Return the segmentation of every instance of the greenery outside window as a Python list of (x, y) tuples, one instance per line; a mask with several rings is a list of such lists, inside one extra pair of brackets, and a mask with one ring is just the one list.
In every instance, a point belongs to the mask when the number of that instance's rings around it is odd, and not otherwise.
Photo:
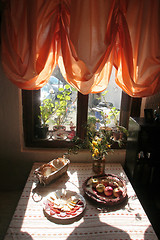
[[(100, 128), (105, 126), (114, 128), (115, 124), (115, 119), (112, 119), (113, 113), (116, 118), (116, 124), (119, 125), (125, 126), (125, 122), (128, 115), (124, 116), (122, 106), (127, 105), (127, 102), (130, 102), (130, 98), (123, 97), (123, 92), (114, 83), (113, 86), (108, 85), (108, 93), (107, 91), (97, 94), (83, 95), (67, 84), (58, 67), (56, 67), (49, 81), (42, 89), (32, 91), (22, 90), (23, 104), (23, 119), (25, 143), (26, 147), (47, 148), (69, 148), (73, 146), (72, 139), (76, 136), (82, 139), (84, 139), (86, 135), (86, 129), (87, 123), (94, 121), (97, 131)], [(113, 81), (109, 82), (113, 84)], [(43, 129), (43, 132), (39, 131)]]

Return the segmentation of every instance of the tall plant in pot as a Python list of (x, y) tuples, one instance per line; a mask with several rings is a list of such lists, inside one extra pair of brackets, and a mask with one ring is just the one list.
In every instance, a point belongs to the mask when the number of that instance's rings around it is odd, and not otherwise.
[(67, 128), (63, 125), (66, 121), (67, 115), (67, 111), (69, 108), (71, 101), (71, 96), (72, 90), (70, 86), (71, 85), (66, 84), (65, 86), (58, 89), (58, 92), (53, 101), (53, 98), (45, 99), (43, 101), (40, 107), (40, 113), (39, 117), (41, 124), (40, 124), (38, 137), (42, 138), (46, 138), (46, 135), (48, 131), (48, 124), (50, 120), (50, 123), (54, 124), (53, 129), (53, 131), (65, 131), (66, 129)]
[(44, 99), (41, 106), (40, 107), (40, 115), (38, 116), (40, 120), (40, 126), (38, 127), (38, 131), (37, 131), (39, 139), (40, 138), (46, 138), (48, 131), (48, 125), (49, 119), (52, 115), (55, 109), (52, 99)]
[(61, 130), (59, 129), (65, 130), (66, 128), (63, 124), (65, 123), (67, 116), (67, 112), (69, 108), (71, 101), (71, 96), (70, 96), (72, 92), (70, 85), (66, 84), (63, 88), (59, 88), (58, 94), (57, 95), (57, 99), (54, 104), (55, 108), (55, 112), (54, 110), (55, 116), (53, 122), (54, 123), (53, 130), (54, 131)]
[(126, 140), (128, 133), (127, 129), (124, 127), (118, 124), (120, 123), (118, 121), (119, 111), (114, 107), (110, 109), (110, 112), (107, 117), (106, 124), (109, 123), (110, 123), (111, 119), (112, 118), (114, 122), (115, 126), (115, 127), (112, 128), (112, 133), (114, 140), (118, 140), (117, 141), (119, 140), (119, 144), (122, 144), (122, 139), (125, 140)]
[[(116, 107), (110, 107), (108, 104), (108, 107), (110, 110), (108, 114), (107, 115), (103, 112), (101, 112), (102, 120), (104, 127), (103, 128), (107, 130), (107, 129), (111, 131), (112, 132), (112, 136), (113, 140), (117, 142), (120, 147), (124, 144), (126, 143), (127, 138), (128, 134), (128, 130), (124, 127), (120, 125), (119, 124), (119, 120), (118, 120), (120, 112)], [(103, 100), (106, 104), (105, 96), (108, 91), (104, 91), (106, 92), (103, 95), (102, 93)], [(108, 127), (111, 122), (115, 124), (110, 128), (111, 127)]]

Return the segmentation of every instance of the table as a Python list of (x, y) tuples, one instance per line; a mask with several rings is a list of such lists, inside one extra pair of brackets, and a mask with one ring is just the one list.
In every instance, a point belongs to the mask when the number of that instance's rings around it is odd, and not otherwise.
[(70, 163), (67, 173), (62, 176), (54, 182), (44, 187), (37, 185), (37, 180), (34, 176), (33, 171), (43, 163), (35, 163), (31, 171), (16, 209), (12, 219), (5, 237), (5, 240), (22, 240), (26, 239), (41, 240), (50, 240), (59, 239), (76, 240), (81, 239), (86, 240), (90, 239), (97, 240), (130, 240), (138, 240), (142, 239), (149, 240), (154, 240), (158, 239), (154, 231), (148, 218), (135, 194), (135, 192), (120, 164), (106, 164), (105, 168), (105, 172), (115, 174), (125, 179), (127, 187), (128, 199), (128, 203), (118, 208), (116, 207), (110, 211), (107, 209), (99, 208), (99, 206), (90, 201), (86, 197), (86, 208), (81, 219), (69, 224), (58, 224), (48, 220), (44, 215), (42, 208), (43, 204), (43, 197), (47, 195), (50, 192), (62, 188), (74, 189), (74, 191), (78, 191), (83, 195), (82, 183), (89, 177), (93, 175), (91, 163)]

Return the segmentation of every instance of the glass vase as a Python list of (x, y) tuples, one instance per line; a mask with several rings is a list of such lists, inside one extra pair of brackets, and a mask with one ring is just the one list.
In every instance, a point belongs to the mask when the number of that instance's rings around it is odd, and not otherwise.
[(93, 172), (97, 174), (98, 175), (104, 174), (105, 172), (105, 156), (103, 156), (99, 158), (93, 158), (93, 165), (92, 166)]

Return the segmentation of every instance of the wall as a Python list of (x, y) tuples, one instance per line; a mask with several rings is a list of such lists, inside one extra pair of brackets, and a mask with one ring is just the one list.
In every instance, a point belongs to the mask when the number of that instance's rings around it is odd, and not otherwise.
[(154, 95), (146, 98), (143, 98), (142, 103), (141, 112), (141, 116), (144, 116), (144, 111), (145, 107), (147, 109), (151, 109), (155, 110), (159, 107), (157, 106), (160, 106), (160, 93), (158, 93)]

